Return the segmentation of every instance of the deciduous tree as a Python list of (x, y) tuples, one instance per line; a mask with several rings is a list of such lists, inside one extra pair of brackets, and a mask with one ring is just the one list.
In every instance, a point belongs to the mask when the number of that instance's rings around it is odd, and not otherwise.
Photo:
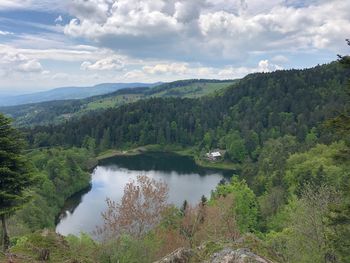
[(152, 179), (144, 175), (137, 176), (137, 181), (132, 181), (127, 184), (124, 189), (124, 194), (120, 202), (115, 201), (107, 198), (107, 210), (101, 214), (105, 223), (101, 226), (97, 227), (97, 233), (108, 239), (120, 237), (122, 234), (126, 234), (136, 238), (140, 238), (157, 225), (161, 220), (162, 214), (168, 206), (167, 202), (168, 194), (168, 188), (166, 183)]

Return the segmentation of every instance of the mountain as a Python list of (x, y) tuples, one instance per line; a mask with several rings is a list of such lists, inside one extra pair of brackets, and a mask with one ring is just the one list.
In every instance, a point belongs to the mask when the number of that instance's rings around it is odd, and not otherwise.
[(254, 156), (254, 151), (270, 138), (275, 138), (286, 135), (296, 136), (299, 141), (303, 141), (313, 128), (343, 109), (344, 105), (346, 76), (344, 69), (337, 63), (334, 63), (303, 70), (287, 70), (270, 73), (257, 73), (249, 75), (212, 96), (205, 96), (197, 99), (183, 98), (163, 98), (153, 97), (136, 102), (84, 115), (65, 124), (34, 128), (31, 133), (33, 143), (38, 133), (46, 133), (51, 139), (40, 146), (61, 144), (81, 146), (86, 135), (93, 138), (97, 144), (102, 143), (104, 138), (108, 138), (108, 146), (113, 147), (121, 147), (129, 142), (135, 145), (160, 144), (171, 144), (196, 145), (203, 143), (203, 138), (208, 147), (217, 147), (225, 145), (225, 137), (240, 138), (247, 142), (248, 153)]
[(76, 99), (80, 99), (102, 94), (113, 92), (123, 88), (146, 87), (153, 87), (162, 83), (103, 83), (105, 84), (100, 84), (90, 87), (68, 87), (56, 88), (51, 90), (40, 92), (28, 94), (12, 96), (6, 96), (0, 97), (0, 105), (5, 106), (17, 105), (40, 102), (58, 100)]
[(89, 97), (83, 99), (50, 101), (12, 106), (0, 107), (0, 111), (9, 116), (15, 119), (16, 126), (23, 126), (43, 124), (51, 124), (60, 122), (69, 119), (81, 116), (92, 111), (101, 110), (109, 108), (118, 107), (122, 105), (153, 97), (179, 97), (194, 98), (214, 94), (226, 88), (237, 81), (234, 80), (226, 80), (224, 81), (218, 80), (190, 79), (161, 84), (150, 88), (146, 87), (136, 87), (122, 88), (111, 93)]

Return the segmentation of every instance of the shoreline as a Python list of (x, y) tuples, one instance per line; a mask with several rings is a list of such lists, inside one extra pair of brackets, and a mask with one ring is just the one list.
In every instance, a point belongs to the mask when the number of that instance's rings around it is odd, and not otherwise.
[(195, 149), (191, 148), (184, 148), (180, 146), (174, 145), (169, 145), (165, 146), (159, 145), (148, 145), (139, 147), (122, 150), (110, 149), (104, 152), (99, 154), (90, 160), (91, 165), (87, 168), (90, 178), (89, 183), (73, 194), (64, 200), (64, 204), (61, 208), (55, 219), (55, 233), (61, 215), (65, 207), (66, 202), (73, 197), (78, 193), (84, 191), (90, 187), (91, 187), (91, 175), (94, 169), (98, 166), (100, 161), (111, 158), (115, 157), (130, 156), (134, 156), (149, 153), (170, 153), (188, 157), (193, 159), (193, 160), (199, 167), (218, 170), (225, 170), (234, 172), (240, 169), (240, 165), (238, 164), (227, 162), (212, 162), (200, 159)]
[(171, 153), (192, 158), (197, 165), (204, 168), (208, 168), (228, 170), (236, 171), (242, 168), (240, 164), (224, 161), (211, 162), (200, 158), (193, 148), (184, 148), (180, 146), (174, 145), (169, 145), (165, 146), (159, 145), (148, 145), (144, 146), (122, 150), (110, 149), (100, 154), (95, 157), (97, 163), (95, 167), (98, 165), (99, 161), (115, 157), (122, 156), (134, 156), (146, 153), (158, 152)]

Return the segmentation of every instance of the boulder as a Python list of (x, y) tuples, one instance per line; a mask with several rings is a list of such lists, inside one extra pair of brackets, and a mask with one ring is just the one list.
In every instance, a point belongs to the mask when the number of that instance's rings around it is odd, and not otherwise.
[(170, 254), (166, 256), (160, 260), (153, 263), (187, 263), (193, 255), (194, 254), (193, 250), (186, 248), (179, 248)]
[(220, 251), (213, 254), (211, 257), (210, 261), (207, 262), (210, 263), (272, 263), (272, 261), (270, 261), (259, 256), (253, 253), (248, 249), (242, 248), (244, 249), (236, 249), (236, 250), (229, 248), (225, 248)]

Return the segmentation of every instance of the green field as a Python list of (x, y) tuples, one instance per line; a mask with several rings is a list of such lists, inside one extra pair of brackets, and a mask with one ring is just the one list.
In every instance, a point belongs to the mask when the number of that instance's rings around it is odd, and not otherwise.
[(142, 94), (126, 94), (124, 95), (119, 95), (114, 97), (110, 97), (103, 99), (97, 100), (84, 105), (83, 111), (90, 110), (106, 109), (107, 108), (118, 107), (124, 104), (129, 103), (135, 102), (144, 97), (143, 96)]
[(180, 87), (173, 88), (168, 90), (162, 91), (153, 95), (155, 97), (177, 97), (192, 98), (196, 98), (212, 94), (229, 86), (233, 84), (235, 82), (225, 82), (223, 83), (195, 83)]

